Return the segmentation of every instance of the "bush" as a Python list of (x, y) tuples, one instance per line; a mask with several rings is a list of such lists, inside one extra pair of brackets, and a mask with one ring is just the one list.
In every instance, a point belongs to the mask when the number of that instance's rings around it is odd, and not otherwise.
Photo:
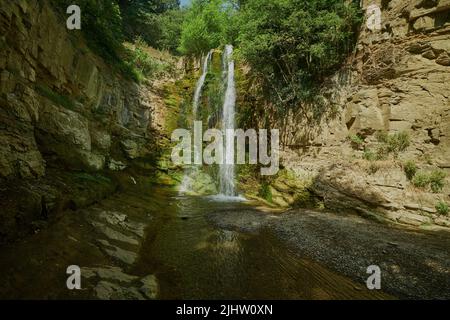
[(229, 12), (226, 9), (225, 0), (194, 0), (186, 13), (181, 32), (180, 39), (179, 52), (186, 55), (200, 56), (212, 49), (218, 47), (226, 42), (225, 38), (227, 25), (227, 16)]
[(57, 105), (59, 105), (71, 110), (75, 110), (76, 108), (75, 103), (67, 96), (62, 95), (43, 85), (36, 85), (35, 90), (42, 96), (48, 99)]
[(413, 185), (416, 187), (424, 189), (428, 186), (430, 182), (430, 178), (429, 175), (423, 172), (417, 172), (412, 181)]
[(412, 181), (412, 182), (415, 186), (423, 189), (429, 186), (430, 186), (432, 192), (435, 193), (440, 193), (444, 187), (445, 183), (446, 173), (441, 170), (434, 170), (429, 174), (422, 172), (417, 173), (414, 177)]
[(410, 138), (408, 133), (406, 132), (402, 132), (392, 135), (388, 143), (389, 147), (390, 146), (391, 151), (397, 153), (405, 151), (410, 145)]
[(377, 160), (384, 160), (388, 158), (390, 152), (386, 146), (381, 146), (377, 149), (376, 156)]
[(380, 169), (379, 163), (378, 165), (376, 162), (372, 162), (369, 167), (368, 170), (369, 174), (373, 174), (377, 173)]
[(385, 131), (378, 131), (375, 136), (378, 142), (383, 143), (387, 143), (388, 141), (388, 137), (389, 139), (388, 133)]
[(445, 184), (446, 173), (441, 170), (434, 170), (430, 175), (429, 179), (430, 183), (430, 186), (433, 193), (440, 193), (442, 190)]
[(349, 138), (353, 146), (353, 147), (360, 148), (364, 143), (364, 139), (357, 134), (352, 134), (354, 135), (350, 135)]
[(272, 193), (270, 188), (270, 184), (266, 182), (265, 181), (262, 185), (258, 195), (262, 198), (268, 201), (268, 202), (272, 202), (273, 201), (272, 197)]
[(393, 153), (396, 156), (401, 152), (405, 151), (410, 145), (410, 138), (408, 132), (401, 132), (389, 135), (385, 132), (378, 132), (376, 137), (379, 142), (384, 144), (383, 150), (385, 154), (389, 154)]
[(443, 215), (448, 215), (448, 214), (450, 211), (449, 205), (442, 201), (439, 201), (437, 205), (435, 207), (438, 213), (438, 214)]
[(411, 181), (413, 179), (417, 172), (417, 168), (416, 164), (412, 161), (408, 161), (404, 164), (403, 168), (406, 175), (408, 179), (409, 180)]
[(370, 161), (374, 161), (377, 160), (377, 156), (373, 151), (369, 149), (365, 149), (363, 154), (363, 158), (366, 160)]
[(179, 0), (135, 0), (131, 1), (122, 1), (121, 8), (123, 19), (123, 28), (125, 36), (128, 41), (133, 41), (137, 36), (141, 36), (145, 42), (155, 48), (162, 49), (166, 49), (175, 52), (179, 42), (184, 16), (184, 11), (179, 9)]
[[(119, 53), (122, 48), (123, 37), (122, 28), (122, 19), (118, 3), (114, 0), (106, 0), (102, 1), (92, 0), (79, 0), (75, 3), (80, 7), (82, 14), (82, 31), (86, 38), (89, 46), (98, 54), (103, 58), (109, 62), (116, 62), (120, 60)], [(67, 7), (73, 4), (73, 0), (52, 0), (52, 2), (65, 16)]]
[(170, 69), (170, 64), (158, 60), (152, 57), (148, 52), (150, 49), (142, 39), (138, 37), (135, 42), (133, 47), (129, 48), (125, 58), (125, 62), (129, 68), (132, 73), (134, 78), (139, 82), (141, 82), (145, 78), (151, 79), (161, 75)]

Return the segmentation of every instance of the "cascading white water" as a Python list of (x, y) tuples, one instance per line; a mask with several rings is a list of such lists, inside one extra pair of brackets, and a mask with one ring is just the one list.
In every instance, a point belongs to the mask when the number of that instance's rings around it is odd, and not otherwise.
[(225, 48), (224, 57), (227, 68), (227, 80), (224, 104), (223, 105), (222, 126), (225, 136), (224, 163), (220, 167), (220, 194), (227, 196), (235, 197), (235, 186), (234, 145), (235, 112), (236, 92), (234, 74), (234, 60), (232, 59), (233, 49), (233, 45), (227, 45)]
[(212, 54), (212, 51), (210, 51), (205, 58), (205, 59), (203, 63), (203, 67), (201, 76), (197, 82), (193, 101), (193, 110), (194, 122), (196, 119), (199, 104), (201, 97), (202, 91), (204, 84), (208, 71), (208, 69)]
[[(192, 113), (193, 117), (193, 121), (197, 121), (197, 115), (198, 107), (200, 103), (201, 96), (208, 71), (209, 65), (213, 51), (211, 50), (207, 55), (203, 61), (202, 74), (197, 82), (194, 95)], [(190, 191), (193, 180), (190, 176), (198, 169), (194, 166), (187, 170), (184, 175), (183, 180), (179, 189), (179, 192), (183, 194)], [(198, 153), (201, 152), (195, 145), (194, 147), (194, 159), (198, 158)]]

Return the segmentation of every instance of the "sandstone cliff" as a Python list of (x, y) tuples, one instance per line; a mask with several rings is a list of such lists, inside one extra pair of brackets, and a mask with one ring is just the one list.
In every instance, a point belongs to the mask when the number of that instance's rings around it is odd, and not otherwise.
[[(310, 190), (323, 199), (326, 207), (341, 210), (352, 210), (379, 219), (414, 225), (436, 224), (449, 227), (450, 219), (436, 209), (436, 203), (450, 203), (449, 175), (450, 171), (450, 0), (435, 1), (417, 0), (365, 1), (361, 3), (364, 9), (375, 3), (382, 10), (382, 30), (371, 31), (364, 24), (359, 36), (356, 52), (349, 60), (346, 66), (325, 85), (324, 91), (329, 107), (319, 120), (313, 123), (302, 115), (292, 115), (285, 133), (287, 137), (283, 161), (286, 167), (296, 172), (298, 176), (312, 179)], [(406, 178), (404, 171), (406, 161), (416, 164), (423, 177), (433, 171), (447, 172), (443, 190), (434, 193), (428, 188), (419, 188)], [(380, 131), (390, 135), (404, 132), (409, 138), (409, 146), (396, 157), (389, 156), (384, 159), (373, 159), (368, 152), (382, 147), (377, 135)]]

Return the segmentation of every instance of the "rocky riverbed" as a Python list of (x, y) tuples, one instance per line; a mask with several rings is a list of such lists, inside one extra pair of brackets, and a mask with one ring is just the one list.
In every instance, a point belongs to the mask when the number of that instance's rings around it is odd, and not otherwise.
[(251, 212), (242, 215), (235, 212), (223, 212), (211, 214), (210, 219), (223, 228), (248, 232), (262, 232), (270, 234), (283, 242), (292, 253), (302, 257), (306, 256), (361, 283), (367, 279), (366, 271), (368, 266), (377, 265), (382, 269), (382, 289), (400, 298), (448, 299), (450, 292), (450, 255), (448, 246), (450, 245), (450, 234), (445, 231), (429, 231), (401, 228), (378, 223), (349, 214), (313, 211), (307, 210), (292, 210), (280, 215), (275, 215)]

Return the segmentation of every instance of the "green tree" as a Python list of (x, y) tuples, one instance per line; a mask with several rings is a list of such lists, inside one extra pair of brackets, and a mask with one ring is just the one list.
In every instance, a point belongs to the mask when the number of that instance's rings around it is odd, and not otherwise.
[(314, 101), (317, 97), (317, 89), (324, 79), (337, 69), (352, 49), (355, 40), (355, 36), (360, 20), (360, 11), (357, 5), (351, 2), (342, 0), (246, 0), (240, 2), (238, 43), (240, 55), (264, 81), (272, 100), (282, 110), (301, 107), (303, 101)]
[[(116, 61), (120, 58), (118, 54), (122, 47), (123, 38), (122, 27), (122, 18), (118, 2), (117, 0), (79, 0), (75, 3), (80, 7), (82, 14), (82, 30), (87, 40), (90, 47), (107, 60), (112, 61)], [(66, 10), (69, 5), (73, 4), (73, 0), (54, 0), (51, 2), (65, 14)]]
[[(175, 17), (174, 11), (180, 10), (180, 0), (134, 0), (132, 1), (120, 1), (120, 5), (123, 17), (124, 17), (123, 29), (126, 37), (129, 41), (133, 41), (135, 38), (140, 37), (148, 44), (156, 48), (158, 48), (161, 42), (166, 42), (165, 37), (169, 34), (173, 35), (181, 32), (173, 29), (175, 25), (172, 22)], [(179, 31), (181, 23), (176, 27)], [(176, 42), (180, 41), (178, 39), (172, 39)], [(170, 31), (167, 27), (172, 28)]]
[(225, 2), (222, 0), (194, 0), (188, 10), (182, 29), (179, 50), (182, 54), (189, 55), (200, 55), (225, 43), (226, 36), (226, 30), (225, 26), (228, 20), (228, 8), (224, 6)]
[(159, 17), (161, 27), (161, 34), (157, 42), (157, 48), (168, 50), (173, 53), (178, 53), (177, 49), (179, 45), (181, 36), (182, 28), (183, 23), (185, 15), (185, 11), (180, 9), (173, 9), (167, 11)]

